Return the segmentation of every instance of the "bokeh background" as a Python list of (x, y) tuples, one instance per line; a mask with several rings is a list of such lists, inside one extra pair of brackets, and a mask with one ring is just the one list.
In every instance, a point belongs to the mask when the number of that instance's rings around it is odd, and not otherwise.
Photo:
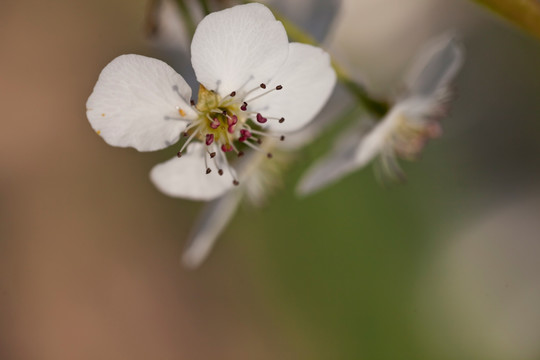
[(440, 359), (533, 360), (540, 357), (540, 42), (466, 0), (345, 0), (326, 46), (368, 83), (374, 94), (388, 96), (397, 93), (403, 73), (426, 41), (449, 29), (459, 30), (466, 49), (467, 61), (456, 83), (457, 95), (450, 117), (444, 121), (445, 136), (429, 144), (420, 161), (404, 165), (409, 178), (406, 184), (382, 188), (369, 167), (306, 199), (295, 198), (294, 185), (311, 161), (326, 151), (332, 142), (332, 132), (301, 152), (300, 161), (286, 175), (283, 188), (260, 211), (242, 207), (204, 265), (193, 272), (182, 268), (179, 261), (184, 242), (202, 204), (168, 198), (157, 191), (149, 181), (148, 172), (155, 163), (171, 157), (168, 152), (148, 153), (109, 147), (92, 130), (85, 117), (85, 103), (103, 66), (121, 53), (156, 55), (145, 35), (146, 1), (1, 0), (0, 5), (0, 102), (2, 130), (0, 136), (0, 359)]

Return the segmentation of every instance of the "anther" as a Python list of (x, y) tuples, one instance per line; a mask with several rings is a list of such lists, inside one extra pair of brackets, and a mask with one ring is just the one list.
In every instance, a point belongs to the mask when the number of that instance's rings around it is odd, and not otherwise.
[(218, 173), (221, 177), (222, 176), (224, 172), (223, 171), (222, 169), (218, 169)]
[(248, 104), (245, 102), (243, 102), (242, 106), (239, 108), (243, 111), (246, 111), (247, 109)]
[(261, 83), (260, 86), (262, 89), (266, 89), (266, 85), (263, 83)]
[(259, 145), (262, 144), (262, 139), (258, 138), (260, 139), (257, 139), (257, 142)]
[(283, 135), (281, 135), (280, 138), (281, 141), (284, 141), (285, 140), (285, 136)]
[(206, 174), (210, 174), (212, 170), (209, 168), (206, 169)]
[(233, 125), (237, 124), (238, 120), (237, 116), (235, 115), (231, 115), (233, 116), (228, 117), (228, 124), (229, 126), (233, 126)]
[(214, 118), (210, 126), (211, 126), (212, 129), (217, 129), (220, 125), (220, 121), (216, 118)]
[(229, 152), (233, 150), (232, 146), (229, 144), (224, 144), (221, 146), (221, 150), (224, 152)]
[(230, 93), (230, 96), (233, 97), (236, 95), (236, 92), (234, 91)]
[(275, 86), (277, 87), (274, 89), (279, 90), (283, 89), (283, 86), (281, 85), (277, 85), (279, 86)]
[(180, 150), (177, 154), (177, 157), (180, 158), (182, 157), (182, 153)]
[(272, 153), (267, 153), (267, 158), (271, 159), (273, 157)]
[(214, 134), (206, 134), (206, 140), (205, 142), (207, 146), (211, 145), (214, 141)]
[(239, 185), (239, 181), (237, 180), (233, 180), (233, 185), (238, 186)]
[(212, 152), (211, 154), (210, 152), (210, 157), (213, 158), (216, 156), (216, 152)]
[(279, 119), (279, 123), (283, 123), (285, 121), (285, 117), (284, 119), (283, 117)]
[(194, 100), (191, 99), (190, 102), (191, 106), (195, 106), (195, 104)]
[(243, 150), (242, 152), (241, 150), (237, 155), (238, 157), (242, 157), (244, 154)]
[(267, 119), (264, 117), (259, 113), (258, 112), (256, 116), (257, 122), (262, 123), (262, 124), (267, 122)]
[(183, 132), (183, 136), (186, 137), (188, 136), (188, 132)]

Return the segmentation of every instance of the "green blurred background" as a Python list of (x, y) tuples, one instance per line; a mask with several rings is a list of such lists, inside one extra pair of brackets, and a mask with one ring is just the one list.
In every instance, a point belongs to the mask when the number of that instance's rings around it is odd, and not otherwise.
[(109, 147), (92, 131), (85, 117), (85, 103), (103, 66), (123, 53), (154, 54), (144, 36), (146, 1), (3, 0), (0, 4), (0, 97), (2, 113), (0, 144), (0, 359), (441, 359), (532, 360), (540, 358), (540, 42), (466, 0), (346, 0), (327, 46), (343, 63), (362, 77), (376, 94), (390, 96), (399, 90), (401, 76), (427, 40), (451, 28), (461, 33), (468, 58), (455, 86), (457, 95), (450, 117), (442, 122), (446, 135), (428, 145), (420, 161), (405, 165), (408, 183), (386, 188), (377, 183), (370, 168), (363, 170), (308, 198), (297, 199), (293, 188), (308, 164), (332, 145), (330, 134), (301, 152), (300, 160), (285, 178), (285, 186), (259, 212), (243, 206), (223, 235), (207, 262), (196, 271), (187, 271), (178, 263), (184, 242), (202, 204), (168, 198), (157, 191), (147, 177), (152, 165), (171, 156)]

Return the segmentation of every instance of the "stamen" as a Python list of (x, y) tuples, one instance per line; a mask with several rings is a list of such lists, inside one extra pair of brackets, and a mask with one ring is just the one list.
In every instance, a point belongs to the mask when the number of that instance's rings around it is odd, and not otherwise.
[(245, 144), (254, 150), (259, 152), (263, 152), (260, 148), (248, 141), (245, 141)]
[(208, 175), (211, 171), (211, 170), (208, 166), (207, 157), (205, 153), (204, 160), (204, 161), (206, 169), (206, 174)]
[[(279, 85), (274, 88), (256, 96), (253, 98), (246, 100), (246, 102), (251, 102), (272, 92), (276, 90), (280, 90), (284, 88), (280, 85)], [(261, 88), (266, 89), (266, 86), (263, 87), (264, 84), (261, 84)]]
[(216, 118), (214, 118), (210, 126), (211, 126), (212, 129), (217, 129), (220, 125), (220, 121)]
[(238, 117), (235, 115), (231, 116), (227, 116), (228, 120), (228, 124), (229, 126), (237, 124), (238, 120)]
[(247, 110), (247, 106), (248, 106), (247, 102), (243, 102), (243, 105), (239, 108), (243, 111), (246, 111)]
[[(282, 141), (285, 140), (285, 136), (284, 135), (280, 135), (268, 133), (263, 132), (251, 129), (250, 133), (266, 137), (274, 138), (279, 139)], [(260, 141), (259, 139), (258, 141)]]
[(231, 145), (232, 144), (223, 144), (221, 147), (221, 149), (224, 153), (232, 151), (233, 149)]
[(225, 165), (228, 171), (233, 179), (233, 183), (234, 185), (238, 185), (239, 183), (234, 170), (230, 165), (227, 159), (227, 157), (225, 153), (220, 154), (222, 155)]
[[(216, 157), (216, 152), (211, 152), (210, 154), (210, 158), (212, 158), (215, 166), (218, 171), (218, 173), (220, 176), (223, 175), (223, 171), (219, 166)], [(215, 144), (214, 146), (216, 146)]]
[(206, 140), (205, 142), (207, 146), (210, 146), (214, 141), (214, 134), (206, 134)]
[(180, 158), (182, 153), (186, 147), (193, 139), (199, 132), (199, 130), (201, 129), (197, 128), (186, 141), (183, 145), (179, 152), (177, 154), (178, 158), (179, 156)]
[(256, 118), (257, 122), (261, 123), (262, 124), (267, 122), (267, 119), (263, 117), (260, 113), (257, 113)]

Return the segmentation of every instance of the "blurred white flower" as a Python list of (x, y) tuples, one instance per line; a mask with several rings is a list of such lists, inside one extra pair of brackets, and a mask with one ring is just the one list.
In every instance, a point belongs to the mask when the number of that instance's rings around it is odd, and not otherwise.
[(317, 190), (342, 177), (365, 166), (376, 157), (380, 157), (383, 174), (396, 178), (404, 176), (396, 158), (415, 159), (419, 154), (428, 140), (441, 135), (440, 118), (446, 114), (447, 108), (451, 93), (449, 87), (462, 65), (464, 56), (462, 49), (451, 36), (445, 36), (423, 50), (405, 80), (406, 90), (404, 95), (399, 98), (383, 118), (377, 122), (370, 118), (364, 118), (340, 137), (331, 153), (316, 163), (301, 180), (297, 189), (300, 194), (307, 194)]
[(290, 132), (300, 129), (310, 122), (326, 102), (334, 86), (336, 77), (327, 54), (319, 48), (299, 43), (288, 43), (287, 35), (282, 25), (264, 5), (249, 3), (207, 15), (198, 25), (191, 46), (192, 64), (200, 86), (197, 105), (191, 99), (191, 89), (183, 78), (162, 61), (137, 55), (124, 55), (117, 58), (105, 67), (87, 103), (87, 116), (93, 128), (110, 146), (133, 147), (140, 151), (158, 150), (176, 143), (183, 133), (187, 138), (176, 157), (156, 166), (151, 172), (151, 179), (161, 191), (171, 196), (200, 200), (212, 200), (240, 183), (236, 172), (229, 164), (230, 154), (243, 155), (243, 150), (252, 148), (261, 151), (261, 137), (280, 138), (273, 131)]

